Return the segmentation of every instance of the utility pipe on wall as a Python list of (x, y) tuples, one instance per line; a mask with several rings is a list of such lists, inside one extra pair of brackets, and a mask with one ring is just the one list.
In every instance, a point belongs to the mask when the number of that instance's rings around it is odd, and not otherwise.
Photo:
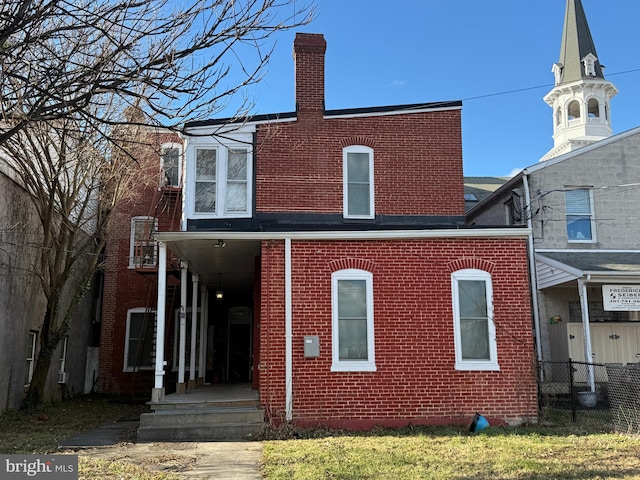
[(539, 312), (537, 279), (535, 257), (531, 208), (531, 200), (528, 181), (528, 174), (525, 168), (522, 174), (524, 192), (525, 196), (525, 213), (527, 220), (527, 226), (530, 230), (528, 237), (528, 251), (530, 283), (530, 288), (532, 295), (532, 308), (535, 333), (536, 349), (538, 361), (542, 361), (543, 359)]
[(286, 381), (285, 396), (285, 417), (287, 421), (292, 420), (293, 407), (292, 378), (292, 293), (291, 250), (291, 238), (286, 238), (285, 241), (285, 349), (286, 353), (285, 364), (285, 377)]

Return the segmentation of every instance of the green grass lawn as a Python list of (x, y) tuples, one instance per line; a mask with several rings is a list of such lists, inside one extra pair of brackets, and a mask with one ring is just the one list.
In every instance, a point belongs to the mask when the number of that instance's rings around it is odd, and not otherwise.
[[(598, 431), (596, 427), (576, 427), (559, 420), (565, 417), (557, 416), (553, 425), (516, 428), (492, 427), (474, 434), (461, 427), (408, 428), (397, 430), (376, 429), (371, 432), (332, 432), (325, 430), (301, 431), (286, 429), (271, 432), (273, 438), (285, 438), (281, 440), (264, 440), (264, 477), (269, 480), (370, 479), (502, 479), (506, 480), (527, 479), (640, 479), (640, 438)], [(107, 422), (125, 418), (134, 419), (144, 410), (144, 406), (123, 404), (98, 397), (83, 397), (77, 399), (45, 406), (37, 412), (10, 412), (0, 417), (0, 453), (51, 453), (57, 451), (57, 444), (62, 438)], [(151, 472), (142, 466), (120, 461), (106, 461), (80, 456), (79, 461), (80, 479), (168, 480), (181, 478), (170, 474)]]
[(615, 434), (579, 431), (572, 428), (504, 428), (492, 427), (480, 433), (472, 434), (462, 429), (437, 427), (439, 428), (418, 428), (411, 431), (380, 431), (373, 434), (336, 435), (323, 438), (271, 441), (264, 443), (264, 475), (268, 480), (284, 479), (308, 480), (327, 479), (576, 479), (640, 479), (640, 439)]

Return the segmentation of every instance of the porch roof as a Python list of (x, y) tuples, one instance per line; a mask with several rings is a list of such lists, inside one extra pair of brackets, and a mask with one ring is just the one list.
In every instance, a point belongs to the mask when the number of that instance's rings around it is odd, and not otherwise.
[(579, 278), (586, 278), (593, 283), (619, 282), (634, 283), (640, 283), (640, 251), (544, 251), (535, 253), (538, 289), (542, 289), (577, 280)]
[(249, 232), (215, 231), (159, 232), (154, 233), (155, 239), (166, 243), (167, 247), (182, 261), (187, 261), (189, 271), (198, 275), (200, 284), (216, 288), (221, 282), (223, 289), (252, 289), (255, 276), (255, 259), (261, 254), (261, 241), (290, 239), (295, 240), (367, 240), (437, 238), (525, 238), (531, 233), (529, 228), (458, 228), (454, 229), (362, 231)]

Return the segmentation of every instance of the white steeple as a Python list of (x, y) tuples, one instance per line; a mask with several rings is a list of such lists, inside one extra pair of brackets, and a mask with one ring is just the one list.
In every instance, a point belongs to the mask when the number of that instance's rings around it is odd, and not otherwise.
[(598, 141), (612, 135), (610, 107), (610, 100), (619, 92), (612, 83), (604, 79), (603, 68), (600, 64), (584, 11), (581, 0), (567, 0), (562, 41), (559, 61), (553, 65), (552, 70), (555, 77), (555, 86), (543, 99), (553, 108), (554, 146), (540, 161), (546, 160)]

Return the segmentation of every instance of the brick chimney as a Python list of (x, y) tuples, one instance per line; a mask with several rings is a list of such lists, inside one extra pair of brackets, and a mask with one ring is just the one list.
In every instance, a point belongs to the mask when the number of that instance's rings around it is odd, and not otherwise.
[(322, 34), (297, 33), (294, 42), (295, 84), (295, 92), (296, 108), (299, 116), (308, 114), (315, 115), (323, 115), (324, 111), (324, 65), (326, 46), (326, 42)]

